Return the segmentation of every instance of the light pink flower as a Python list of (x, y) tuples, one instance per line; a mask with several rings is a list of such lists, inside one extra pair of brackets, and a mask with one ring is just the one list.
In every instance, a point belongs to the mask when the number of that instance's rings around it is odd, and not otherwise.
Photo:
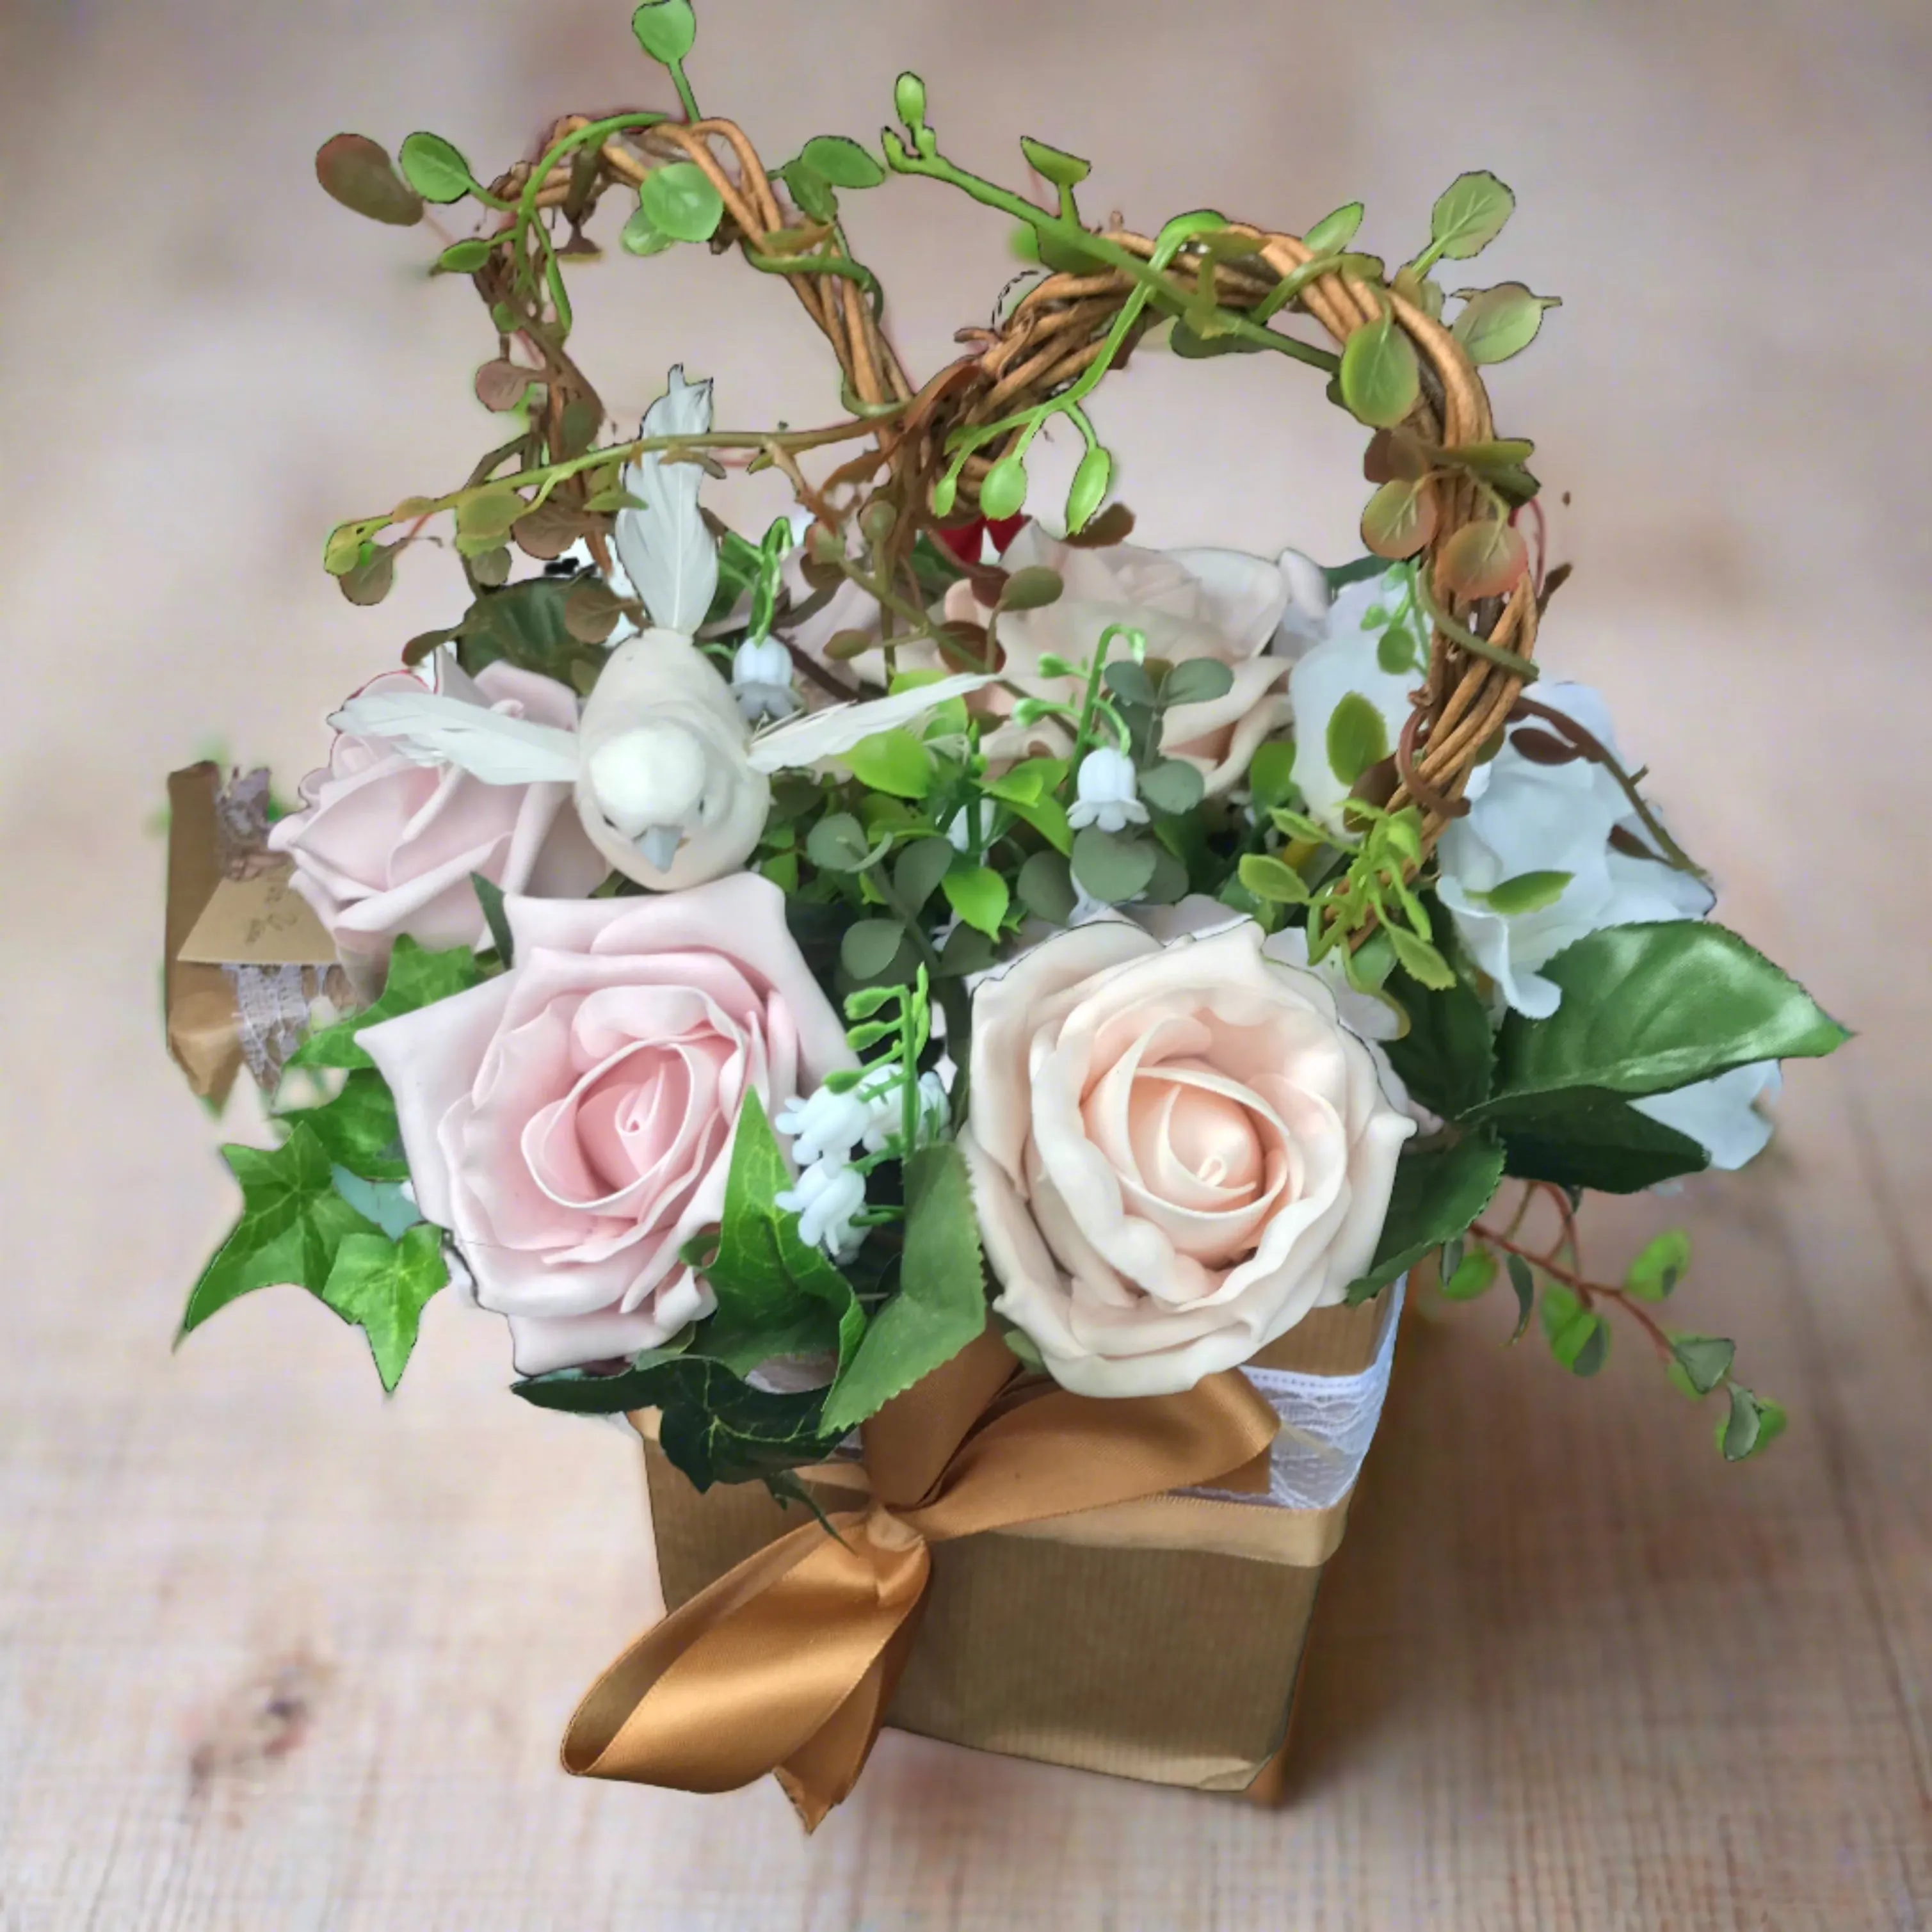
[(1383, 1094), (1367, 1048), (1340, 1023), (1330, 990), (1312, 974), (1268, 959), (1255, 922), (1163, 945), (1136, 926), (1108, 920), (1052, 938), (979, 986), (974, 999), (970, 1126), (962, 1138), (987, 1257), (1003, 1288), (995, 1306), (1031, 1337), (1054, 1376), (1078, 1394), (1114, 1396), (1177, 1391), (1246, 1360), (1316, 1306), (1337, 1303), (1374, 1257), (1401, 1148), (1416, 1124)]
[(781, 890), (763, 878), (742, 874), (670, 895), (589, 902), (507, 899), (515, 964), (501, 976), (358, 1034), (394, 1092), (416, 1195), (425, 1218), (453, 1232), (472, 1273), (478, 1304), (509, 1317), (516, 1368), (526, 1375), (624, 1355), (664, 1341), (715, 1305), (709, 1288), (678, 1255), (685, 1242), (721, 1217), (734, 1131), (746, 1093), (754, 1090), (769, 1111), (854, 1061), (839, 1020), (788, 932)]
[[(271, 848), (293, 857), (295, 886), (316, 911), (363, 991), (378, 986), (394, 938), (405, 934), (432, 950), (484, 942), (488, 933), (469, 874), (475, 872), (509, 891), (561, 898), (588, 895), (610, 870), (580, 824), (567, 784), (489, 784), (450, 765), (423, 765), (382, 738), (338, 734), (327, 767), (308, 773), (299, 788), (304, 808), (278, 822), (270, 832)], [(503, 663), (489, 664), (472, 679), (440, 653), (440, 689), (445, 696), (562, 729), (575, 728), (577, 701), (562, 683)], [(421, 692), (422, 681), (404, 671), (376, 677), (364, 692)]]

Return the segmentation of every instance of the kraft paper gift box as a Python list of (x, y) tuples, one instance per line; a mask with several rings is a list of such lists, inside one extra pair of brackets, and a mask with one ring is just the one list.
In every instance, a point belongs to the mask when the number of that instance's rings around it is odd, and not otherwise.
[[(1198, 1790), (1276, 1796), (1294, 1691), (1323, 1566), (1341, 1542), (1353, 1477), (1378, 1412), (1400, 1308), (1398, 1291), (1360, 1307), (1318, 1310), (1249, 1365), (1288, 1422), (1265, 1471), (1242, 1472), (1242, 1489), (1166, 1495), (938, 1544), (920, 1631), (885, 1718), (891, 1726), (978, 1749)], [(754, 1482), (697, 1491), (658, 1448), (646, 1416), (643, 1448), (659, 1572), (667, 1610), (674, 1609), (801, 1521)], [(865, 1478), (855, 1464), (831, 1464), (809, 1474), (813, 1495), (826, 1508), (850, 1508)], [(1343, 1416), (1340, 1430), (1297, 1426), (1332, 1388)], [(1297, 1508), (1276, 1499), (1284, 1490), (1318, 1496), (1340, 1487), (1335, 1499)]]

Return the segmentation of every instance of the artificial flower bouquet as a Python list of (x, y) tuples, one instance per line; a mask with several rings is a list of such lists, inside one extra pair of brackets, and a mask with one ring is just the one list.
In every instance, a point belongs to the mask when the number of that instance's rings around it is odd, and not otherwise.
[[(947, 159), (910, 74), (878, 146), (824, 135), (769, 170), (740, 128), (695, 106), (687, 0), (651, 0), (633, 26), (682, 106), (557, 122), (537, 156), (485, 185), (446, 140), (331, 140), (317, 170), (338, 202), (399, 226), (467, 201), (478, 221), (434, 266), (472, 280), (496, 338), (474, 386), (500, 428), (461, 486), (338, 526), (323, 560), (352, 602), (378, 604), (406, 555), (452, 538), (468, 603), (342, 704), (328, 760), (279, 817), (253, 786), (178, 774), (169, 967), (178, 1051), (226, 1026), (277, 1100), (278, 1145), (226, 1149), (244, 1204), (188, 1300), (184, 1331), (256, 1287), (297, 1282), (366, 1333), (386, 1388), (403, 1372), (425, 1303), (446, 1286), (507, 1322), (518, 1396), (542, 1407), (630, 1418), (645, 1439), (670, 1614), (585, 1699), (564, 1747), (572, 1769), (712, 1790), (776, 1771), (811, 1821), (850, 1788), (881, 1723), (1213, 1789), (1250, 1784), (1279, 1746), (1313, 1586), (1378, 1412), (1405, 1279), (1462, 1300), (1504, 1280), (1566, 1367), (1592, 1375), (1626, 1317), (1689, 1394), (1712, 1398), (1726, 1457), (1762, 1448), (1783, 1417), (1732, 1373), (1732, 1342), (1664, 1325), (1688, 1248), (1664, 1233), (1612, 1282), (1581, 1272), (1574, 1217), (1585, 1191), (1632, 1192), (1757, 1152), (1780, 1058), (1829, 1052), (1845, 1036), (1797, 986), (1709, 916), (1714, 893), (1643, 791), (1595, 692), (1538, 675), (1538, 626), (1564, 572), (1548, 566), (1530, 443), (1497, 436), (1480, 371), (1528, 346), (1550, 303), (1515, 282), (1446, 296), (1436, 272), (1493, 239), (1514, 204), (1493, 176), (1464, 174), (1436, 202), (1427, 242), (1397, 271), (1355, 248), (1358, 204), (1295, 236), (1198, 211), (1144, 236), (1082, 215), (1083, 160), (1027, 140), (1037, 199)], [(1272, 353), (1313, 366), (1367, 434), (1360, 561), (1140, 547), (1088, 406), (1100, 382), (1157, 341), (1181, 356)], [(699, 244), (784, 279), (833, 352), (841, 410), (824, 428), (724, 429), (687, 358), (629, 436), (572, 355), (572, 286), (612, 202), (610, 242), (634, 256)], [(882, 290), (848, 236), (848, 204), (892, 175), (925, 177), (1015, 221), (1031, 266), (936, 375), (908, 375), (881, 328)], [(727, 528), (703, 500), (730, 464), (782, 473), (797, 506), (760, 532)], [(1028, 466), (1043, 436), (1079, 452), (1064, 502), (1040, 502)], [(1218, 1640), (1168, 1655), (1177, 1604)], [(1056, 1606), (1094, 1606), (1076, 1643)]]

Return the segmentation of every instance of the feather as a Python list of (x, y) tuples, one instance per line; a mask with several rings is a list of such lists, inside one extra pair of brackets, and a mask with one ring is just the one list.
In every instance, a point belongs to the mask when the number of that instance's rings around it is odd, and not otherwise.
[(417, 764), (451, 764), (486, 783), (505, 785), (540, 782), (574, 783), (579, 764), (578, 740), (574, 732), (511, 716), (487, 706), (425, 690), (416, 693), (393, 691), (364, 693), (349, 700), (328, 722), (340, 732), (383, 740)]
[[(644, 508), (622, 508), (614, 518), (614, 540), (620, 562), (656, 627), (692, 634), (704, 622), (717, 586), (717, 548), (698, 508), (702, 470), (689, 462), (666, 463), (658, 452), (640, 454), (623, 472), (623, 487), (644, 502)], [(712, 382), (687, 383), (680, 364), (668, 371), (667, 392), (646, 411), (640, 428), (643, 436), (692, 434), (709, 430), (712, 422)]]
[(869, 736), (911, 722), (946, 700), (968, 696), (996, 680), (990, 674), (968, 674), (953, 676), (874, 700), (841, 704), (805, 714), (752, 738), (747, 755), (753, 768), (768, 776), (782, 769), (802, 769), (846, 752)]

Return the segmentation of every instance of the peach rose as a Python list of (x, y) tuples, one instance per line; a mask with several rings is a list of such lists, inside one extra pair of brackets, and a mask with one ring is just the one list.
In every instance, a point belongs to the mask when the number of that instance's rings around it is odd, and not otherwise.
[(678, 1255), (683, 1244), (722, 1214), (734, 1128), (746, 1091), (757, 1092), (768, 1110), (854, 1062), (840, 1021), (787, 931), (782, 891), (763, 878), (742, 874), (668, 896), (585, 902), (506, 899), (515, 963), (500, 977), (358, 1034), (394, 1092), (416, 1196), (425, 1218), (452, 1232), (472, 1273), (478, 1304), (509, 1317), (516, 1369), (526, 1375), (624, 1355), (662, 1342), (715, 1306), (710, 1289)]
[(1400, 1148), (1416, 1124), (1383, 1094), (1369, 1050), (1340, 1022), (1331, 992), (1314, 974), (1269, 960), (1253, 922), (1163, 945), (1135, 925), (1108, 920), (1056, 936), (980, 984), (974, 996), (969, 1128), (962, 1136), (987, 1257), (1003, 1288), (994, 1306), (1031, 1337), (1055, 1378), (1078, 1394), (1112, 1396), (1182, 1391), (1211, 1372), (1238, 1366), (1316, 1306), (1336, 1303), (1370, 1263), (1382, 1230)]
[[(338, 734), (326, 768), (309, 772), (299, 787), (304, 807), (271, 828), (270, 846), (293, 857), (295, 885), (326, 927), (358, 987), (367, 994), (379, 986), (394, 938), (405, 934), (432, 950), (485, 942), (488, 932), (469, 875), (475, 872), (509, 891), (560, 898), (587, 896), (610, 871), (580, 824), (567, 784), (487, 784), (452, 766), (420, 764), (381, 737)], [(441, 694), (544, 725), (574, 730), (578, 716), (575, 698), (561, 682), (501, 662), (487, 666), (472, 680), (442, 652), (437, 656)], [(407, 672), (382, 675), (363, 688), (365, 694), (422, 692), (423, 682)]]

